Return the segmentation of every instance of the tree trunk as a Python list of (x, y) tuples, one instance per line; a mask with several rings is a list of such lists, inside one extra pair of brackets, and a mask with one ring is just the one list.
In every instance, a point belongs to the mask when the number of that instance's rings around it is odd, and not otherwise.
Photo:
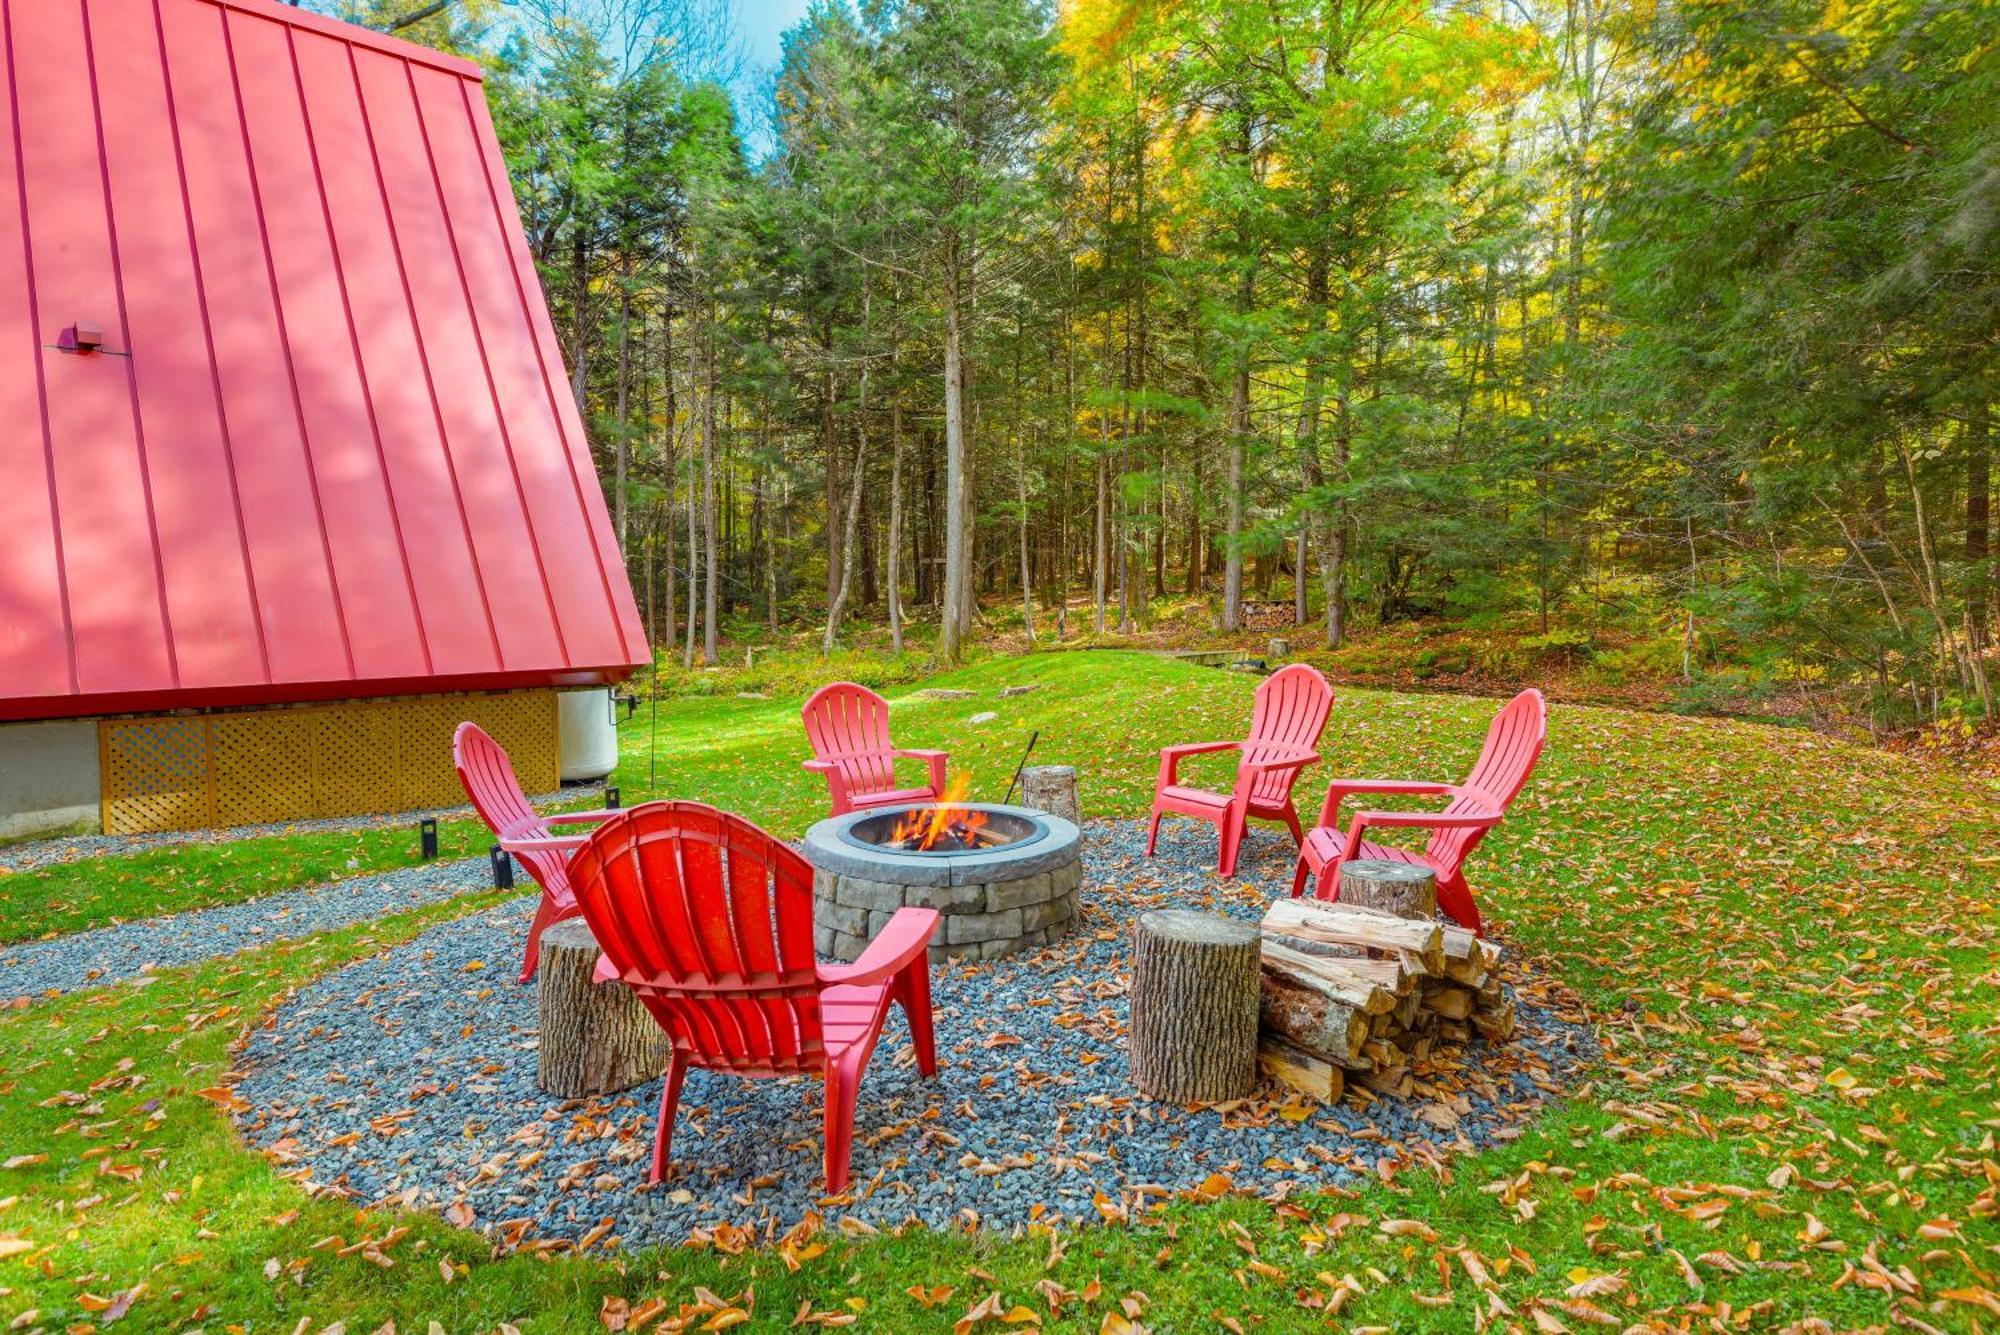
[(665, 401), (661, 467), (663, 487), (661, 550), (665, 557), (662, 575), (664, 616), (657, 643), (664, 646), (669, 657), (678, 637), (677, 573), (679, 560), (676, 505), (678, 448), (676, 440), (678, 400), (674, 376), (673, 343), (673, 308), (668, 306), (661, 319), (662, 346), (661, 379)]
[(1294, 625), (1304, 626), (1309, 615), (1306, 577), (1308, 547), (1306, 529), (1303, 522), (1295, 537), (1292, 569), (1294, 588)]
[(630, 990), (616, 981), (597, 985), (592, 978), (601, 950), (583, 918), (572, 918), (549, 927), (541, 937), (537, 979), (539, 1022), (537, 1085), (543, 1092), (561, 1098), (592, 1097), (626, 1090), (655, 1078), (664, 1069), (668, 1051), (667, 1036)]
[(1017, 499), (1019, 507), (1018, 546), (1020, 590), (1023, 602), (1025, 632), (1030, 645), (1034, 645), (1036, 634), (1030, 560), (1027, 481), (1024, 443), (1017, 442)]
[(1157, 910), (1143, 914), (1135, 924), (1131, 982), (1129, 1040), (1133, 1083), (1148, 1097), (1173, 1102), (1215, 1102), (1248, 1095), (1255, 1084), (1260, 982), (1260, 935), (1253, 925), (1229, 918), (1178, 910)]
[(970, 599), (971, 553), (967, 517), (967, 445), (964, 419), (960, 277), (955, 245), (948, 247), (945, 317), (944, 382), (946, 453), (945, 542), (939, 656), (948, 665), (962, 660), (964, 635), (970, 623), (963, 615)]
[(1239, 355), (1232, 400), (1230, 433), (1225, 482), (1227, 493), (1226, 560), (1222, 626), (1226, 633), (1240, 629), (1243, 580), (1242, 532), (1244, 509), (1244, 476), (1249, 428), (1249, 359), (1247, 350)]
[(857, 385), (855, 428), (856, 439), (852, 467), (848, 473), (849, 485), (846, 512), (839, 547), (843, 554), (838, 580), (829, 606), (822, 647), (823, 656), (830, 655), (835, 647), (841, 619), (855, 582), (859, 543), (858, 539), (860, 516), (865, 490), (866, 415), (868, 371), (864, 361)]
[(829, 320), (822, 325), (820, 355), (825, 365), (820, 408), (819, 432), (824, 453), (825, 511), (826, 518), (824, 538), (827, 569), (827, 600), (830, 605), (837, 594), (841, 563), (840, 528), (834, 518), (841, 513), (841, 480), (839, 474), (839, 452), (836, 413), (837, 384), (833, 367), (832, 326)]
[(687, 548), (687, 604), (683, 668), (690, 671), (693, 666), (697, 634), (700, 618), (698, 601), (701, 582), (699, 487), (697, 471), (699, 452), (692, 444), (692, 437), (697, 434), (703, 387), (699, 352), (700, 332), (691, 328), (689, 332), (688, 365), (690, 394), (693, 400), (690, 411), (690, 447), (688, 453), (686, 511), (688, 537)]
[(892, 385), (894, 389), (890, 406), (891, 464), (891, 491), (887, 541), (885, 580), (888, 618), (893, 652), (899, 655), (903, 652), (903, 611), (901, 597), (901, 571), (903, 508), (903, 464), (901, 391), (893, 379), (894, 360), (892, 352)]
[(1101, 636), (1105, 629), (1109, 549), (1108, 480), (1109, 460), (1107, 450), (1108, 425), (1106, 416), (1100, 408), (1100, 449), (1097, 461), (1094, 517), (1093, 566), (1094, 632)]
[(589, 336), (589, 270), (590, 252), (584, 226), (573, 225), (571, 256), (572, 318), (572, 365), (571, 388), (578, 410), (587, 431), (590, 418), (586, 392), (588, 381), (588, 355), (592, 341)]
[[(1237, 219), (1237, 261), (1241, 268), (1235, 305), (1239, 322), (1233, 382), (1226, 483), (1227, 491), (1227, 543), (1222, 630), (1232, 633), (1240, 628), (1243, 575), (1242, 537), (1246, 459), (1250, 432), (1252, 353), (1248, 334), (1243, 327), (1254, 308), (1256, 244), (1249, 219), (1246, 213)], [(1240, 123), (1239, 151), (1243, 171), (1254, 176), (1252, 118), (1248, 106), (1239, 104), (1237, 112)]]
[[(764, 516), (762, 532), (762, 569), (767, 629), (774, 635), (778, 630), (778, 590), (776, 553), (777, 499), (773, 493), (772, 478), (775, 470), (767, 462), (760, 469), (759, 478)], [(768, 455), (771, 440), (770, 403), (767, 397), (760, 404), (760, 454)]]
[(715, 440), (717, 425), (713, 310), (704, 334), (704, 423), (702, 451), (705, 562), (703, 616), (703, 665), (713, 665), (718, 661), (719, 549), (717, 526), (715, 463)]
[(632, 303), (629, 288), (621, 281), (619, 326), (617, 342), (616, 395), (615, 411), (617, 432), (614, 453), (614, 528), (621, 555), (629, 550), (629, 521), (628, 480), (631, 456), (629, 432), (630, 418), (629, 408), (632, 370), (630, 328)]
[(1966, 601), (1973, 653), (1981, 653), (1986, 649), (1990, 604), (2000, 580), (1986, 564), (1991, 554), (1990, 422), (1988, 405), (1983, 399), (1973, 407), (1966, 426), (1966, 515), (1965, 553), (1969, 568)]

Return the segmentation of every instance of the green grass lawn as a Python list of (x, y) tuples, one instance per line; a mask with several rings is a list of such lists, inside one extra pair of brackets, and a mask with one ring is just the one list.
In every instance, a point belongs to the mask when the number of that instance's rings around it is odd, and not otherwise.
[[(1152, 1225), (1013, 1237), (933, 1233), (854, 1238), (835, 1228), (776, 1247), (729, 1234), (647, 1254), (495, 1255), (491, 1242), (426, 1214), (372, 1213), (304, 1194), (236, 1143), (221, 1106), (232, 1041), (300, 981), (492, 899), (485, 896), (165, 975), (143, 989), (111, 989), (0, 1014), (0, 1319), (27, 1329), (376, 1330), (596, 1330), (607, 1315), (652, 1329), (788, 1328), (799, 1318), (872, 1330), (943, 1330), (997, 1293), (996, 1318), (969, 1329), (1301, 1330), (1330, 1324), (1401, 1329), (1765, 1329), (1814, 1318), (1828, 1326), (1968, 1330), (2000, 1324), (2000, 970), (1994, 901), (2000, 873), (2000, 793), (1971, 779), (1797, 731), (1615, 711), (1557, 707), (1542, 769), (1471, 872), (1508, 945), (1573, 987), (1600, 1025), (1606, 1055), (1587, 1083), (1513, 1142), (1478, 1156), (1410, 1167), (1357, 1193), (1172, 1203)], [(998, 798), (1031, 730), (1043, 731), (1035, 759), (1079, 765), (1087, 815), (1143, 813), (1160, 744), (1240, 733), (1255, 680), (1128, 655), (1072, 653), (992, 660), (926, 684), (975, 691), (973, 700), (931, 701), (894, 686), (899, 742), (949, 747), (982, 798)], [(824, 810), (824, 786), (803, 772), (796, 696), (751, 701), (721, 694), (662, 703), (656, 740), (644, 712), (624, 729), (623, 789), (714, 800), (792, 835)], [(1308, 794), (1334, 773), (1457, 776), (1472, 758), (1494, 702), (1343, 690)], [(342, 853), (276, 839), (248, 858), (266, 887)], [(151, 870), (121, 864), (120, 912), (138, 912)], [(157, 892), (175, 908), (214, 888), (182, 880)], [(1003, 684), (1043, 689), (1000, 702)]]
[[(414, 822), (396, 826), (343, 831), (311, 831), (224, 841), (203, 840), (120, 855), (85, 857), (24, 872), (0, 872), (0, 944), (76, 932), (94, 927), (245, 900), (301, 885), (412, 865), (419, 861), (419, 840)], [(439, 856), (455, 858), (482, 854), (492, 843), (483, 828), (468, 820), (439, 822)]]

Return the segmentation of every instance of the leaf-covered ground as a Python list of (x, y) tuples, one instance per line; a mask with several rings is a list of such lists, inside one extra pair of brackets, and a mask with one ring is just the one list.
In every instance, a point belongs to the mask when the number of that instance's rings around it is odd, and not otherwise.
[[(0, 1016), (0, 1317), (22, 1328), (376, 1329), (523, 1330), (781, 1328), (797, 1321), (869, 1329), (1296, 1329), (1327, 1322), (1390, 1328), (1979, 1329), (2000, 1323), (2000, 1091), (1996, 1091), (2000, 791), (1917, 760), (1748, 725), (1559, 706), (1542, 770), (1476, 864), (1474, 880), (1509, 943), (1578, 991), (1599, 1025), (1606, 1057), (1585, 1086), (1511, 1145), (1441, 1165), (1411, 1164), (1352, 1197), (1179, 1199), (1130, 1223), (1061, 1234), (747, 1237), (723, 1230), (691, 1247), (629, 1255), (608, 1247), (616, 1222), (582, 1256), (503, 1248), (424, 1213), (368, 1213), (303, 1195), (235, 1141), (222, 1111), (233, 1040), (293, 985), (450, 915), (494, 902), (486, 896)], [(946, 745), (996, 797), (1031, 729), (1043, 732), (1036, 759), (1079, 764), (1091, 815), (1143, 811), (1159, 744), (1238, 732), (1253, 681), (1132, 656), (1092, 653), (995, 660), (925, 685), (976, 691), (975, 698), (898, 704), (899, 735), (910, 745)], [(803, 772), (794, 698), (663, 704), (657, 739), (629, 724), (623, 786), (705, 797), (795, 834), (824, 800)], [(1343, 691), (1317, 780), (1337, 772), (1453, 776), (1469, 762), (1493, 702)], [(1032, 682), (1042, 690), (1000, 702), (1001, 685)]]

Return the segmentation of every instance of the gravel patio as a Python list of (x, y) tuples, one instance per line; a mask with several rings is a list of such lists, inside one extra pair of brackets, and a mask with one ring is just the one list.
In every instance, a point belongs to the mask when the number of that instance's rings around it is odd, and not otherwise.
[(372, 1202), (440, 1209), (456, 1222), (492, 1229), (503, 1243), (611, 1238), (633, 1247), (746, 1228), (764, 1236), (816, 1212), (880, 1227), (1026, 1224), (1116, 1217), (1162, 1195), (1229, 1184), (1266, 1195), (1339, 1185), (1407, 1163), (1510, 1139), (1592, 1056), (1590, 1033), (1553, 986), (1509, 963), (1522, 1025), (1511, 1042), (1473, 1045), (1423, 1068), (1409, 1100), (1353, 1093), (1335, 1106), (1313, 1104), (1267, 1083), (1256, 1098), (1198, 1111), (1140, 1101), (1131, 1089), (1123, 1040), (1130, 920), (1149, 907), (1190, 907), (1254, 918), (1288, 880), (1293, 848), (1283, 833), (1252, 832), (1236, 882), (1215, 879), (1213, 833), (1183, 824), (1145, 860), (1143, 821), (1086, 825), (1085, 912), (1080, 928), (1058, 946), (1008, 960), (934, 968), (941, 1078), (918, 1078), (900, 1016), (892, 1019), (860, 1090), (851, 1192), (834, 1199), (820, 1195), (820, 1099), (811, 1081), (746, 1081), (695, 1070), (687, 1079), (667, 1182), (643, 1186), (659, 1083), (596, 1100), (555, 1100), (535, 1087), (536, 992), (511, 982), (526, 908), (512, 903), (442, 927), (312, 983), (253, 1034), (240, 1058), (241, 1133), (309, 1187)]

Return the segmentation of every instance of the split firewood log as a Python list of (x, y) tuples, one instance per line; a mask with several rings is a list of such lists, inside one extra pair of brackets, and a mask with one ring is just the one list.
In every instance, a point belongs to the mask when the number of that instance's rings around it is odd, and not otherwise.
[(1447, 1019), (1464, 1020), (1473, 1010), (1475, 995), (1470, 989), (1458, 986), (1433, 984), (1426, 987), (1422, 1003), (1425, 1010)]
[(1272, 1078), (1314, 1098), (1329, 1102), (1338, 1100), (1345, 1090), (1346, 1074), (1343, 1067), (1268, 1034), (1259, 1041), (1258, 1055), (1260, 1066)]
[(1414, 1078), (1406, 1065), (1360, 1072), (1356, 1077), (1357, 1082), (1372, 1092), (1390, 1097), (1407, 1098), (1414, 1089)]
[(1311, 985), (1308, 979), (1283, 978), (1266, 969), (1260, 981), (1259, 1021), (1264, 1038), (1276, 1037), (1323, 1059), (1343, 1063), (1355, 1058), (1369, 1033), (1367, 1017), (1357, 1008)]
[(1438, 923), (1401, 918), (1377, 911), (1301, 899), (1279, 898), (1268, 908), (1263, 924), (1266, 931), (1308, 940), (1404, 954), (1421, 962), (1421, 973), (1441, 973), (1446, 966), (1442, 929)]
[(1396, 1003), (1396, 995), (1347, 961), (1316, 957), (1276, 942), (1265, 941), (1262, 948), (1262, 962), (1265, 973), (1275, 973), (1299, 986), (1314, 987), (1329, 996), (1367, 1014), (1377, 1014), (1392, 1010)]

